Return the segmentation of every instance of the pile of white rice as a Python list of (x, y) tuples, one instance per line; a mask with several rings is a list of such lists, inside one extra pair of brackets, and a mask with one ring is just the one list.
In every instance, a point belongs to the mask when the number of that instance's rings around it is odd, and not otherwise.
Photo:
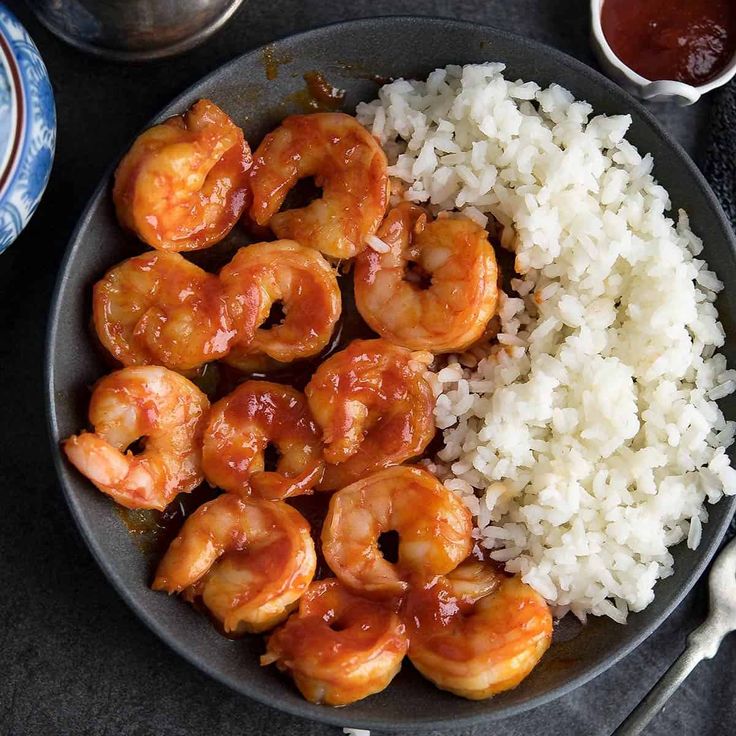
[(652, 602), (654, 582), (673, 573), (673, 559), (667, 548), (685, 539), (695, 549), (708, 514), (704, 504), (736, 492), (736, 475), (725, 452), (736, 433), (715, 402), (736, 389), (736, 374), (716, 350), (725, 340), (713, 301), (722, 284), (699, 257), (702, 247), (681, 210), (676, 223), (665, 214), (671, 207), (667, 192), (652, 178), (652, 156), (642, 155), (624, 138), (631, 117), (594, 115), (591, 107), (560, 87), (504, 79), (502, 63), (438, 69), (424, 83), (399, 80), (381, 88), (378, 101), (359, 106), (358, 117), (383, 143), (391, 158), (391, 174), (409, 185), (404, 197), (439, 210), (458, 209), (484, 225), (490, 215), (503, 226), (503, 244), (515, 250), (518, 275), (511, 283), (515, 292), (501, 299), (499, 345), (478, 363), (455, 358), (440, 372), (436, 419), (446, 441), (436, 469), (448, 487), (463, 497), (476, 517), (479, 536), (492, 555), (541, 593), (561, 615), (570, 610), (583, 620), (588, 612), (625, 622), (628, 610), (639, 611)]

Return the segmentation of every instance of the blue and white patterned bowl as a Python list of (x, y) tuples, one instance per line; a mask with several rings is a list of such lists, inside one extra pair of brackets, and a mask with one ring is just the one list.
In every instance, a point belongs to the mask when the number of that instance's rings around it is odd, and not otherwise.
[(51, 169), (56, 140), (56, 119), (53, 95), (47, 71), (37, 48), (19, 21), (4, 5), (0, 3), (0, 252), (4, 251), (16, 238), (32, 216), (46, 187)]

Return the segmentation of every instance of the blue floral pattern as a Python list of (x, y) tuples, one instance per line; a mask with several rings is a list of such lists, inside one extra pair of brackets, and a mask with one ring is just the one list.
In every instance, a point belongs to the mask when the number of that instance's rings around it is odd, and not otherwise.
[[(48, 181), (55, 149), (56, 131), (56, 117), (52, 90), (47, 72), (38, 50), (19, 21), (10, 13), (4, 5), (0, 4), (0, 32), (10, 48), (20, 74), (24, 106), (24, 111), (19, 149), (8, 163), (11, 173), (0, 194), (0, 253), (9, 246), (25, 226), (37, 207)], [(8, 141), (10, 122), (13, 101), (10, 96), (17, 93), (8, 79), (0, 82), (0, 122), (0, 149), (0, 161)], [(5, 72), (0, 65), (0, 76), (4, 76)], [(3, 88), (7, 89), (8, 94), (3, 96)]]
[(4, 162), (10, 143), (10, 136), (12, 128), (11, 121), (11, 100), (9, 83), (2, 67), (0, 67), (0, 162)]

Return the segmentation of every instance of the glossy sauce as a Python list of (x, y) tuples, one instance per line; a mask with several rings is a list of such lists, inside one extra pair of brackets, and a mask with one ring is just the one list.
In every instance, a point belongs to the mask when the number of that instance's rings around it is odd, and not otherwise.
[[(324, 468), (322, 457), (321, 434), (309, 411), (304, 395), (291, 387), (266, 381), (250, 381), (240, 385), (234, 392), (216, 403), (211, 409), (204, 435), (202, 454), (202, 469), (209, 482), (228, 491), (241, 494), (251, 492), (261, 498), (275, 500), (306, 493), (321, 479)], [(268, 454), (269, 446), (276, 449), (279, 456), (270, 468)]]
[(481, 699), (516, 686), (532, 670), (551, 642), (552, 632), (552, 616), (544, 600), (517, 577), (502, 577), (494, 591), (472, 602), (454, 595), (446, 577), (423, 588), (413, 588), (407, 598), (405, 616), (410, 642), (409, 658), (422, 674), (443, 689), (473, 699)]
[(319, 354), (306, 359), (285, 363), (269, 360), (262, 365), (255, 365), (251, 371), (244, 371), (221, 362), (207, 364), (199, 374), (191, 379), (214, 401), (230, 393), (241, 383), (246, 380), (267, 380), (292, 386), (302, 391), (317, 369), (328, 357), (346, 348), (355, 339), (368, 339), (376, 336), (364, 321), (355, 307), (354, 303), (352, 274), (338, 267), (337, 276), (342, 298), (342, 311), (329, 343)]
[(276, 662), (281, 669), (290, 670), (300, 691), (310, 701), (336, 706), (345, 705), (384, 689), (396, 674), (408, 647), (404, 624), (391, 603), (367, 600), (350, 593), (336, 579), (314, 582), (301, 599), (298, 612), (269, 638), (267, 652), (261, 664)]
[(199, 268), (177, 253), (150, 251), (115, 265), (95, 286), (93, 292), (93, 318), (98, 338), (108, 351), (124, 365), (162, 365), (174, 370), (186, 371), (226, 355), (237, 334), (228, 313), (223, 287), (217, 277)]
[(221, 491), (203, 483), (188, 494), (181, 494), (162, 512), (151, 510), (131, 510), (116, 504), (114, 508), (143, 553), (148, 556), (153, 570), (173, 540), (178, 534), (185, 519), (199, 507), (219, 495)]
[(321, 641), (323, 653), (328, 653), (325, 664), (338, 664), (341, 658), (371, 649), (380, 643), (392, 651), (400, 652), (406, 648), (404, 628), (392, 615), (396, 606), (394, 601), (379, 602), (366, 599), (351, 593), (332, 577), (311, 586), (300, 602), (299, 617), (279, 635), (283, 642), (293, 656), (303, 656), (318, 648), (317, 641)]
[[(329, 565), (346, 585), (371, 597), (384, 598), (402, 594), (414, 578), (421, 581), (449, 573), (470, 554), (472, 525), (470, 513), (461, 500), (446, 488), (432, 475), (418, 468), (402, 466), (390, 468), (364, 478), (337, 492), (330, 504), (322, 535), (324, 556)], [(381, 535), (388, 532), (398, 533), (398, 552), (393, 563), (382, 551)]]
[[(351, 116), (338, 112), (323, 112), (310, 115), (293, 115), (286, 117), (278, 127), (266, 135), (256, 150), (250, 176), (252, 199), (249, 216), (260, 225), (269, 225), (279, 238), (291, 239), (320, 251), (324, 255), (338, 259), (354, 257), (364, 246), (366, 238), (375, 232), (384, 216), (388, 198), (388, 167), (386, 155), (374, 137)], [(311, 177), (323, 191), (319, 206), (302, 209), (282, 209), (286, 196), (299, 180)]]
[[(375, 336), (362, 319), (354, 306), (351, 273), (337, 272), (343, 300), (343, 311), (330, 343), (320, 354), (309, 359), (286, 364), (276, 364), (275, 368), (267, 372), (244, 373), (221, 362), (207, 364), (190, 378), (213, 402), (229, 394), (246, 380), (263, 379), (292, 386), (302, 391), (317, 368), (329, 356), (343, 349), (355, 339), (363, 339)], [(132, 511), (116, 505), (116, 510), (140, 548), (150, 559), (154, 568), (180, 530), (185, 518), (204, 503), (222, 492), (204, 483), (190, 494), (180, 494), (163, 512), (151, 511)], [(322, 492), (314, 495), (293, 498), (289, 502), (306, 517), (310, 524), (318, 556), (318, 577), (325, 577), (331, 574), (321, 554), (319, 537), (331, 494)], [(205, 256), (214, 263), (226, 261), (229, 253), (221, 258), (212, 250), (223, 250), (216, 248), (198, 253), (200, 262)], [(100, 346), (101, 357), (113, 368), (110, 354)]]
[(225, 493), (201, 507), (186, 520), (179, 534), (160, 562), (152, 586), (154, 590), (181, 593), (187, 601), (201, 596), (205, 605), (222, 621), (226, 630), (237, 633), (258, 632), (271, 628), (285, 618), (290, 607), (307, 588), (313, 577), (316, 560), (307, 522), (296, 511), (285, 504), (252, 499), (242, 499), (234, 494)]
[(394, 77), (388, 75), (384, 75), (376, 73), (368, 66), (352, 61), (347, 62), (338, 62), (338, 66), (349, 76), (359, 79), (366, 79), (373, 82), (379, 86), (383, 86), (394, 81)]
[(304, 74), (304, 79), (307, 85), (307, 88), (319, 109), (331, 111), (339, 110), (342, 106), (346, 94), (346, 90), (338, 88), (329, 83), (321, 72), (315, 71), (311, 71)]
[(262, 242), (240, 249), (233, 258), (220, 272), (227, 307), (237, 331), (237, 336), (224, 360), (230, 364), (250, 370), (253, 363), (259, 366), (267, 355), (272, 361), (287, 362), (317, 354), (329, 343), (341, 311), (341, 295), (335, 272), (326, 259), (314, 250), (291, 240), (280, 240), (273, 242)]
[(278, 55), (274, 46), (270, 44), (263, 48), (262, 53), (262, 63), (264, 68), (264, 72), (267, 80), (272, 81), (278, 77), (280, 66), (288, 64), (293, 60), (291, 56), (284, 54)]
[(304, 516), (310, 526), (310, 532), (314, 543), (317, 556), (317, 565), (315, 575), (315, 581), (334, 576), (325, 560), (322, 552), (321, 539), (322, 529), (332, 493), (318, 492), (311, 495), (304, 495), (291, 498), (286, 501)]
[[(354, 305), (352, 274), (338, 262), (338, 280), (342, 295), (343, 311), (329, 344), (320, 354), (309, 359), (282, 364), (273, 361), (262, 369), (244, 372), (221, 362), (207, 364), (186, 374), (214, 401), (231, 392), (244, 381), (251, 379), (262, 379), (290, 385), (302, 390), (319, 366), (331, 355), (347, 347), (353, 340), (372, 338), (376, 335), (363, 321)], [(220, 495), (222, 491), (203, 483), (191, 493), (179, 495), (163, 512), (151, 511), (133, 511), (117, 506), (117, 512), (148, 559), (153, 572), (173, 540), (181, 530), (183, 523), (198, 507)], [(322, 555), (320, 534), (332, 493), (319, 492), (312, 495), (289, 498), (288, 503), (302, 513), (309, 523), (318, 558), (315, 580), (333, 576)], [(266, 228), (259, 232), (253, 232), (250, 224), (246, 223), (251, 237), (244, 238), (244, 232), (235, 230), (226, 240), (212, 248), (188, 255), (188, 259), (196, 263), (212, 274), (232, 258), (236, 249), (251, 240), (270, 240), (275, 236)], [(307, 85), (304, 99), (310, 110), (319, 109), (335, 109), (343, 102), (342, 92), (331, 86), (320, 73), (311, 73), (304, 78)], [(271, 80), (277, 76), (279, 66), (290, 59), (277, 59), (267, 48), (263, 57), (266, 76)], [(206, 608), (195, 600), (195, 604), (213, 620), (224, 635), (229, 636)], [(110, 354), (104, 350), (104, 359), (110, 363)]]
[(439, 218), (429, 221), (426, 209), (404, 201), (391, 209), (378, 229), (377, 236), (388, 248), (388, 252), (381, 253), (369, 248), (357, 255), (355, 266), (355, 291), (357, 307), (371, 327), (388, 340), (414, 350), (428, 350), (434, 353), (459, 353), (473, 345), (482, 335), (486, 325), (496, 311), (498, 295), (498, 266), (485, 229), (468, 219)]
[[(209, 100), (199, 100), (184, 114), (172, 117), (144, 131), (137, 139), (118, 165), (114, 176), (113, 201), (120, 224), (133, 232), (142, 240), (156, 249), (172, 251), (190, 251), (208, 247), (224, 238), (236, 223), (246, 207), (248, 198), (248, 174), (252, 161), (250, 148), (241, 131), (224, 112)], [(200, 154), (195, 167), (190, 159), (182, 159), (194, 145)]]
[(346, 91), (331, 85), (320, 71), (310, 71), (303, 75), (305, 87), (289, 95), (285, 99), (286, 104), (296, 104), (304, 113), (321, 112), (332, 112), (340, 110), (344, 102)]
[[(327, 489), (342, 487), (378, 469), (403, 462), (421, 454), (435, 435), (433, 415), (434, 398), (429, 384), (424, 377), (424, 367), (416, 358), (416, 354), (380, 339), (354, 341), (341, 353), (332, 357), (318, 368), (305, 393), (317, 422), (323, 427), (325, 444), (324, 456), (328, 464), (321, 487)], [(365, 416), (355, 409), (357, 403), (366, 409)]]
[(645, 78), (651, 80), (674, 80), (697, 86), (707, 83), (719, 75), (730, 62), (736, 51), (736, 4), (729, 0), (605, 0), (603, 4), (601, 18), (602, 28), (607, 41), (621, 61)]

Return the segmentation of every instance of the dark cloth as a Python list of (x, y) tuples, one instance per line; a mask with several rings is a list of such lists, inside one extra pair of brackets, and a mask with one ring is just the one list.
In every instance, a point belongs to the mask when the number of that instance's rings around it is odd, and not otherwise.
[[(143, 65), (126, 65), (96, 60), (72, 50), (43, 29), (20, 0), (7, 2), (28, 28), (46, 60), (55, 89), (59, 133), (56, 160), (47, 193), (25, 233), (0, 259), (0, 409), (2, 501), (0, 508), (0, 736), (275, 736), (339, 734), (340, 730), (294, 718), (240, 696), (205, 676), (168, 649), (138, 620), (111, 588), (77, 533), (61, 495), (46, 440), (43, 383), (43, 353), (45, 322), (56, 273), (71, 233), (85, 203), (107, 167), (139, 129), (180, 91), (219, 65), (245, 51), (285, 35), (345, 18), (402, 13), (448, 16), (494, 25), (548, 43), (591, 64), (588, 0), (360, 0), (342, 3), (311, 0), (247, 1), (235, 19), (204, 46), (175, 59)], [(505, 721), (462, 732), (462, 736), (607, 736), (680, 652), (686, 636), (704, 617), (706, 597), (702, 581), (664, 625), (630, 656), (587, 685), (549, 705)], [(716, 660), (701, 664), (646, 733), (650, 736), (726, 736), (736, 721), (736, 686), (732, 675), (736, 658), (736, 636), (726, 640)], [(707, 98), (693, 108), (651, 107), (672, 133), (699, 162), (710, 102)], [(733, 191), (732, 144), (720, 144), (724, 165), (728, 164), (730, 187), (723, 196), (730, 200)]]
[[(732, 225), (736, 230), (736, 79), (713, 93), (708, 135), (702, 170), (721, 204)], [(728, 530), (727, 539), (736, 536), (736, 517), (734, 517)]]
[(703, 168), (704, 173), (714, 191), (718, 197), (724, 210), (735, 227), (736, 225), (736, 79), (723, 88), (713, 93), (708, 142)]

